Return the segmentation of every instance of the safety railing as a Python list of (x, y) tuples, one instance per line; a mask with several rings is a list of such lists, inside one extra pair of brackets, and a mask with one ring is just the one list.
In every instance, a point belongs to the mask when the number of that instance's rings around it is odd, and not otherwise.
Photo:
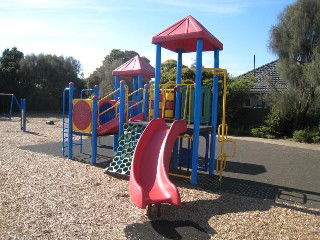
[[(234, 158), (236, 155), (236, 145), (235, 141), (231, 140), (228, 139), (228, 126), (226, 123), (226, 111), (227, 79), (227, 72), (225, 69), (215, 68), (211, 68), (209, 69), (205, 69), (212, 71), (213, 76), (222, 75), (223, 75), (223, 86), (222, 107), (222, 122), (218, 127), (218, 141), (221, 145), (220, 151), (220, 155), (217, 157), (216, 164), (216, 171), (218, 172), (219, 176), (219, 181), (222, 181), (222, 174), (226, 167), (226, 159), (229, 158)], [(231, 155), (227, 155), (225, 150), (225, 146), (228, 142), (232, 144), (233, 146), (233, 152)]]
[[(104, 110), (100, 112), (100, 108), (98, 108), (98, 114), (99, 118), (97, 119), (100, 119), (100, 115), (101, 116), (105, 114), (106, 114), (112, 110), (116, 111), (115, 112), (114, 118), (115, 117), (119, 116), (119, 111), (118, 111), (120, 103), (120, 99), (117, 99), (115, 104)], [(111, 98), (114, 98), (115, 95), (120, 93), (120, 88), (117, 89), (103, 97), (99, 100), (98, 104), (98, 106), (100, 101), (107, 100)], [(126, 96), (125, 99), (125, 106), (127, 106), (128, 100), (127, 91), (128, 93), (128, 88), (125, 84), (124, 88), (125, 87)], [(125, 115), (127, 115), (126, 113)]]

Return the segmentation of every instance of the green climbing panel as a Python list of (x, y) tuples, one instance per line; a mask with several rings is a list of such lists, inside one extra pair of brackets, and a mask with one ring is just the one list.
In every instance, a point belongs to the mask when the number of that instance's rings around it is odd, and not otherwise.
[[(210, 87), (206, 86), (202, 86), (201, 89), (201, 96), (200, 123), (203, 124), (208, 124), (210, 123), (211, 115), (211, 91)], [(190, 122), (192, 122), (193, 124), (194, 118), (194, 89), (191, 90), (191, 100), (190, 105), (191, 103), (190, 110), (190, 114), (189, 112), (189, 108), (188, 106), (189, 102), (189, 98), (187, 95), (187, 91), (186, 87), (182, 87), (181, 100), (181, 109), (180, 114), (181, 112), (181, 116), (183, 119), (185, 109), (186, 107), (186, 119), (184, 120), (188, 121), (190, 116)]]
[(123, 127), (123, 134), (120, 138), (119, 141), (119, 145), (117, 149), (117, 152), (114, 154), (113, 159), (110, 164), (105, 170), (106, 173), (112, 173), (125, 176), (129, 176), (130, 174), (131, 164), (134, 151), (138, 141), (145, 127), (144, 125), (128, 122), (130, 123), (125, 123)]

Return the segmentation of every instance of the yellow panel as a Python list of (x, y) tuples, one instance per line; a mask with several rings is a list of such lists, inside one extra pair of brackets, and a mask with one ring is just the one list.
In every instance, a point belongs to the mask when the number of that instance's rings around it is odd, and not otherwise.
[(174, 98), (175, 94), (173, 93), (166, 93), (166, 100), (169, 101), (174, 101)]
[(173, 118), (174, 116), (174, 111), (172, 110), (165, 110), (165, 117), (168, 118)]

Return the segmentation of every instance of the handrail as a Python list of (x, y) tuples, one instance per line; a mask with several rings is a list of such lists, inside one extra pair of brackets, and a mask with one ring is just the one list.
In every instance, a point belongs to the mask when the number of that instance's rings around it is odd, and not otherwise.
[[(226, 167), (226, 158), (234, 158), (236, 155), (236, 145), (235, 141), (231, 140), (228, 139), (228, 126), (226, 123), (226, 102), (227, 80), (227, 72), (225, 69), (215, 68), (210, 68), (205, 70), (211, 70), (213, 75), (213, 76), (222, 75), (223, 75), (223, 88), (222, 109), (222, 122), (218, 127), (218, 140), (221, 144), (221, 152), (219, 156), (217, 157), (216, 166), (216, 170), (219, 174), (219, 180), (221, 183), (222, 179), (222, 174)], [(225, 145), (228, 141), (229, 142), (233, 144), (233, 151), (232, 155), (227, 155), (225, 152)]]
[[(142, 99), (131, 106), (130, 107), (128, 103), (126, 106), (127, 106), (126, 110), (128, 113), (129, 109), (135, 108), (133, 107), (140, 105), (138, 104), (142, 104), (142, 110), (144, 106), (143, 107), (144, 100), (142, 96), (142, 98)], [(140, 91), (142, 91), (142, 93), (146, 92), (145, 91), (145, 89), (143, 88), (138, 88), (138, 89), (134, 91), (129, 94), (128, 93), (128, 98), (136, 93)], [(144, 94), (142, 94), (143, 97)]]
[(111, 96), (113, 96), (116, 92), (120, 92), (120, 88), (119, 88), (115, 90), (102, 98), (99, 100), (104, 100), (110, 97)]
[[(100, 113), (98, 109), (98, 113), (99, 117), (104, 114), (112, 110), (113, 109), (115, 109), (115, 116), (116, 118), (119, 114), (118, 109), (119, 104), (120, 106), (120, 99), (118, 99), (116, 103), (107, 109)], [(110, 97), (114, 95), (116, 92), (120, 92), (120, 88), (119, 88), (108, 94), (99, 100), (100, 101), (105, 100)], [(128, 87), (129, 86), (125, 85), (125, 94), (126, 92), (125, 101), (125, 106), (129, 105), (128, 104)], [(127, 118), (128, 108), (125, 108), (125, 112), (126, 120), (128, 120)]]
[(118, 101), (115, 105), (113, 105), (107, 109), (100, 113), (99, 112), (99, 116), (100, 116), (108, 112), (108, 111), (112, 111), (110, 110), (114, 108), (116, 109), (116, 113), (115, 116), (119, 115), (118, 114), (117, 105), (118, 107), (119, 103)]

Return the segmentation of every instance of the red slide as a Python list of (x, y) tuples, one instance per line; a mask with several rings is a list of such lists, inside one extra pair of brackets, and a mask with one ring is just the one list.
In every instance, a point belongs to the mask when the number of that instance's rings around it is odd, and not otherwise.
[(175, 120), (169, 128), (162, 117), (151, 121), (144, 130), (137, 144), (133, 157), (131, 168), (129, 184), (129, 190), (133, 203), (139, 207), (144, 209), (147, 205), (151, 204), (168, 203), (177, 205), (181, 204), (180, 194), (177, 188), (170, 180), (168, 176), (170, 159), (173, 147), (177, 136), (182, 133), (187, 131), (187, 126), (184, 120)]

